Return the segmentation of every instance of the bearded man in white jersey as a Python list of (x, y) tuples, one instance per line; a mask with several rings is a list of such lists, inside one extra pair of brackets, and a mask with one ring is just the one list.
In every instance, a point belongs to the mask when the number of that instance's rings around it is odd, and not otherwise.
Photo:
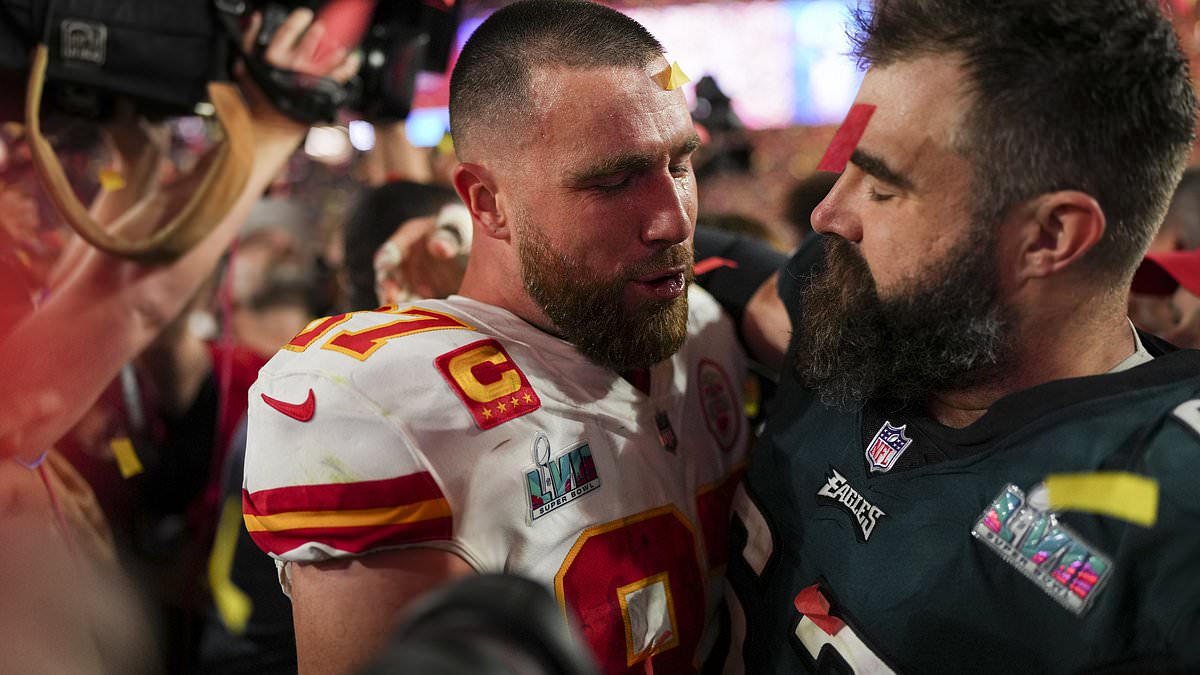
[(699, 144), (674, 66), (665, 61), (661, 45), (635, 21), (594, 3), (537, 0), (507, 6), (484, 22), (464, 48), (451, 79), (451, 126), (460, 161), (454, 185), (473, 218), (474, 251), (457, 297), (316, 320), (265, 367), (251, 394), (244, 498), (246, 525), (258, 544), (278, 561), (281, 581), (292, 598), (301, 672), (347, 672), (368, 658), (386, 637), (399, 611), (421, 592), (463, 575), (498, 570), (527, 575), (551, 589), (605, 672), (689, 672), (707, 657), (719, 585), (714, 582), (726, 558), (728, 505), (749, 438), (739, 399), (744, 365), (731, 325), (710, 297), (690, 285), (697, 197), (690, 158)]

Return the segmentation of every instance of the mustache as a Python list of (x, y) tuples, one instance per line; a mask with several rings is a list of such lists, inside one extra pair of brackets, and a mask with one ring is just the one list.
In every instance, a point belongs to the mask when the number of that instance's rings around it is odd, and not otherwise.
[(623, 267), (621, 277), (629, 279), (638, 278), (658, 272), (664, 272), (670, 269), (682, 267), (688, 281), (693, 281), (694, 249), (688, 244), (680, 243), (657, 252), (649, 259)]

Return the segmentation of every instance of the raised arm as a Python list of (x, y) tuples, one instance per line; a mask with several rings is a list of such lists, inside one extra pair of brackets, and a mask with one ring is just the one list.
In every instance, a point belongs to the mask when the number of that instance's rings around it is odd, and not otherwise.
[[(0, 343), (0, 370), (7, 375), (0, 383), (0, 400), (5, 406), (19, 399), (52, 400), (55, 413), (47, 417), (44, 405), (19, 407), (0, 432), (0, 456), (17, 452), (33, 457), (55, 441), (76, 422), (124, 364), (144, 349), (184, 305), (215, 266), (253, 205), (294, 151), (307, 128), (284, 117), (247, 86), (255, 135), (255, 160), (250, 177), (232, 209), (204, 240), (178, 260), (164, 266), (146, 266), (112, 257), (92, 248), (84, 250), (45, 304), (13, 329)], [(132, 234), (152, 229), (187, 202), (212, 158), (211, 154), (202, 159), (190, 174), (142, 199), (112, 225), (119, 231)], [(278, 67), (314, 72), (313, 55), (321, 30), (319, 23), (305, 33), (313, 18), (310, 10), (296, 10), (275, 35), (266, 57)], [(319, 71), (345, 80), (357, 69), (357, 57), (347, 57), (343, 50), (334, 62)], [(258, 32), (255, 24), (247, 32), (248, 39)]]

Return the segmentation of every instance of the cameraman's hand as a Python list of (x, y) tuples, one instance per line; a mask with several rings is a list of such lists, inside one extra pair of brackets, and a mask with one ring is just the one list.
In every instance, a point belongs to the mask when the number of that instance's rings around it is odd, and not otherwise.
[(166, 148), (169, 143), (169, 131), (164, 124), (152, 124), (140, 115), (131, 101), (123, 98), (117, 100), (112, 118), (101, 127), (102, 137), (112, 157), (112, 168), (126, 174), (136, 170), (152, 157), (151, 168), (156, 170), (158, 162), (166, 155)]
[[(352, 52), (339, 45), (332, 49), (323, 46), (326, 29), (309, 8), (298, 8), (291, 13), (275, 32), (264, 54), (267, 62), (274, 67), (316, 77), (327, 77), (339, 82), (346, 82), (358, 71), (361, 59), (357, 50)], [(308, 127), (281, 114), (270, 102), (244, 70), (239, 68), (239, 84), (248, 101), (251, 113), (257, 125), (284, 130), (303, 130)], [(253, 53), (255, 40), (262, 26), (262, 14), (254, 13), (242, 36), (243, 53)]]

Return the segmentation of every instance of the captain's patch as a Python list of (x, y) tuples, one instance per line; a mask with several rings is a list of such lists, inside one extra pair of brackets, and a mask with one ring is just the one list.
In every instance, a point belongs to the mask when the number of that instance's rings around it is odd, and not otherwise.
[(994, 500), (975, 523), (971, 534), (1037, 585), (1061, 605), (1077, 615), (1082, 615), (1089, 608), (1111, 574), (1112, 566), (1111, 560), (1085, 542), (1065, 524), (1059, 522), (1055, 512), (1041, 509), (1031, 503), (1017, 486), (1010, 484)]
[(493, 339), (486, 339), (469, 344), (437, 357), (436, 366), (450, 386), (466, 406), (481, 430), (486, 430), (539, 409), (542, 403), (526, 377), (499, 342)]

